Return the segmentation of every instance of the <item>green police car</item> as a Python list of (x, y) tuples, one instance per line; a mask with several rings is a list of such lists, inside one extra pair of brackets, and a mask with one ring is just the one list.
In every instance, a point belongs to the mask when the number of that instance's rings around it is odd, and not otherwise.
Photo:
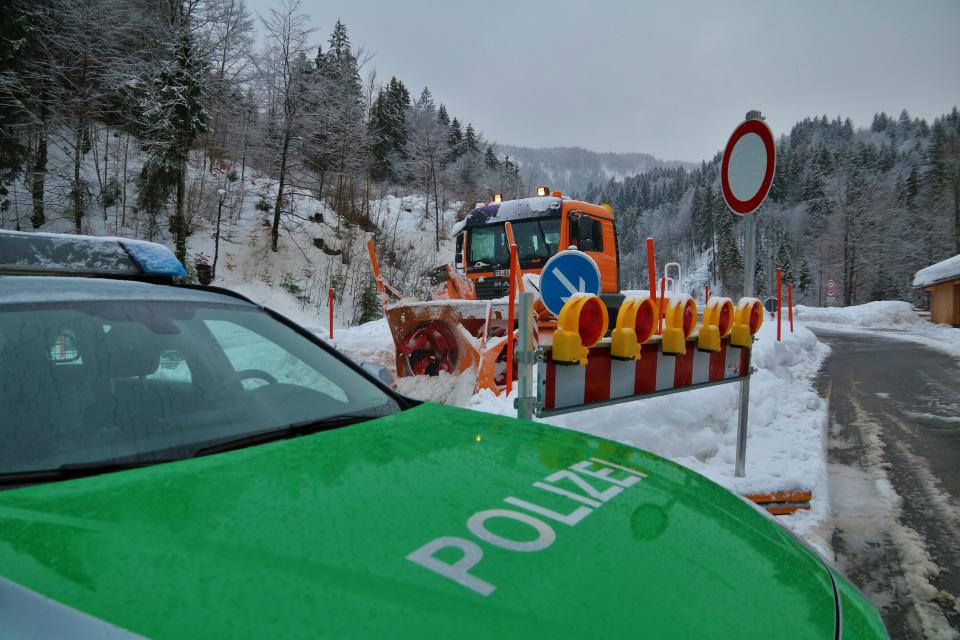
[(777, 523), (750, 504), (688, 469), (641, 450), (560, 428), (405, 399), (315, 336), (269, 310), (226, 290), (171, 284), (184, 270), (164, 247), (124, 240), (0, 233), (0, 369), (0, 638), (771, 638), (870, 639), (887, 637), (878, 613), (853, 586)]

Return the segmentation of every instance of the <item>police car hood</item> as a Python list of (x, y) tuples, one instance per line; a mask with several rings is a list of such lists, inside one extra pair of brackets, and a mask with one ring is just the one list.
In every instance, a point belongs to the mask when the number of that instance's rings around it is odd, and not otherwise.
[(399, 414), (332, 431), (176, 463), (0, 492), (0, 577), (111, 624), (150, 637), (587, 637), (834, 637), (834, 598), (830, 577), (823, 564), (755, 508), (697, 474), (651, 454), (581, 433), (428, 403)]

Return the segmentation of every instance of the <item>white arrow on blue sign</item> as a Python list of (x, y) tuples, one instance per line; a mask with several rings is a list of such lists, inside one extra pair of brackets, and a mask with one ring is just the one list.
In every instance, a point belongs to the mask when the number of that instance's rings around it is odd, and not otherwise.
[(549, 259), (542, 270), (540, 280), (540, 291), (543, 303), (554, 315), (559, 315), (564, 303), (575, 293), (587, 293), (599, 295), (601, 288), (601, 281), (599, 268), (593, 259), (585, 253), (574, 250), (565, 250), (559, 252)]

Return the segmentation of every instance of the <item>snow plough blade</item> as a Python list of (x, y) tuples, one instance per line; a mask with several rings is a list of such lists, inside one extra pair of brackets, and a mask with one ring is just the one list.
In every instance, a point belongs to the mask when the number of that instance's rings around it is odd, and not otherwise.
[(506, 303), (491, 304), (486, 301), (466, 300), (437, 300), (425, 302), (401, 302), (387, 307), (385, 312), (396, 349), (396, 364), (398, 377), (417, 375), (435, 376), (444, 373), (458, 375), (472, 370), (476, 372), (476, 390), (487, 388), (498, 394), (506, 382), (505, 348), (507, 343)]

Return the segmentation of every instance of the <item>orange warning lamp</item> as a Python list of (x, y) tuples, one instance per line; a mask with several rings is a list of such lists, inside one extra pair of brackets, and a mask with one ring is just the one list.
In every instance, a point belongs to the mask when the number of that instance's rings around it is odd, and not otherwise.
[(662, 333), (662, 352), (667, 355), (682, 355), (686, 353), (686, 340), (692, 332), (696, 324), (697, 314), (696, 304), (690, 296), (684, 295), (676, 295), (671, 297), (666, 301), (665, 326)]
[(649, 297), (634, 296), (626, 298), (619, 309), (615, 327), (611, 334), (611, 357), (615, 359), (628, 360), (634, 360), (640, 358), (640, 345), (647, 341), (653, 334), (656, 328), (657, 316), (657, 307)]
[(502, 199), (502, 194), (496, 192), (493, 196), (493, 203), (494, 203), (498, 204), (502, 202), (503, 198)]
[(753, 337), (762, 325), (764, 312), (762, 304), (758, 298), (741, 298), (736, 308), (731, 336), (731, 345), (740, 348), (751, 348), (753, 343)]
[(609, 320), (606, 307), (598, 297), (592, 294), (575, 294), (569, 298), (562, 308), (558, 317), (557, 328), (553, 336), (552, 357), (553, 361), (562, 364), (575, 364), (586, 365), (588, 349), (601, 340), (606, 332)]
[(537, 194), (538, 196), (543, 197), (548, 196), (550, 191), (548, 186), (539, 186), (537, 189)]
[(699, 332), (697, 349), (701, 351), (718, 352), (721, 347), (721, 341), (732, 331), (734, 316), (734, 307), (731, 299), (723, 297), (713, 297), (708, 302), (705, 307), (701, 326)]

